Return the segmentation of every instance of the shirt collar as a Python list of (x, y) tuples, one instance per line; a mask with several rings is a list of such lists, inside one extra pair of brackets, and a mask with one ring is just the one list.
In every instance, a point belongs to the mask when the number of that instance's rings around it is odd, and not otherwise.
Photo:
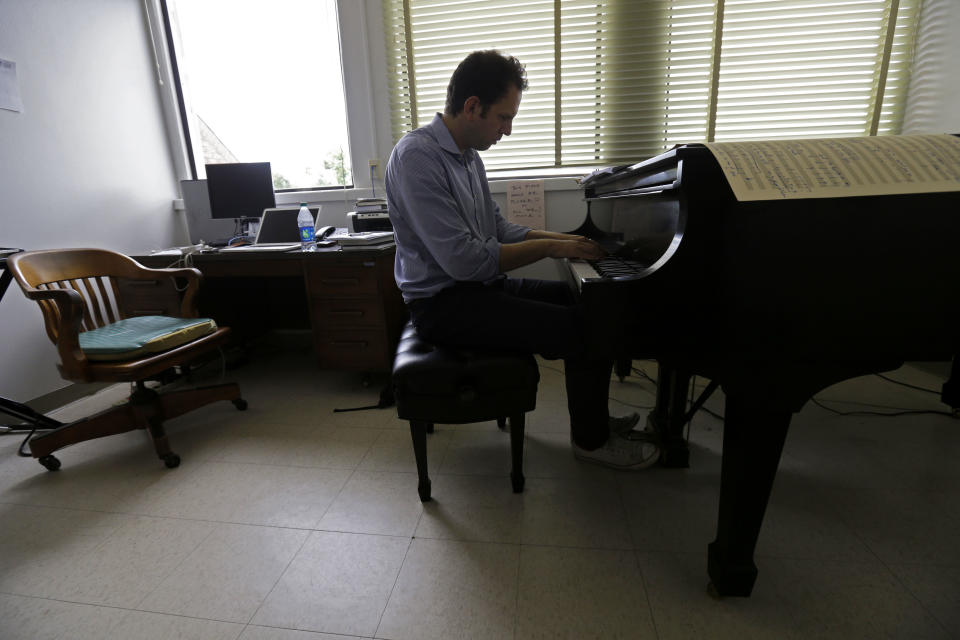
[[(442, 114), (438, 112), (432, 121), (427, 127), (443, 149), (457, 156), (461, 155), (461, 153), (449, 130), (443, 121)], [(476, 156), (476, 151), (469, 147), (462, 155), (467, 161), (471, 160)]]

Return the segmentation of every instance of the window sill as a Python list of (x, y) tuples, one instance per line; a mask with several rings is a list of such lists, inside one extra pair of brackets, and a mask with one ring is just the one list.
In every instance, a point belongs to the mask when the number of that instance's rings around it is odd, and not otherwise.
[(509, 182), (514, 181), (523, 180), (542, 179), (544, 184), (544, 191), (579, 191), (580, 187), (576, 179), (572, 177), (548, 177), (540, 178), (518, 177), (505, 178), (501, 177), (488, 177), (489, 184), (491, 193), (499, 194), (507, 192)]

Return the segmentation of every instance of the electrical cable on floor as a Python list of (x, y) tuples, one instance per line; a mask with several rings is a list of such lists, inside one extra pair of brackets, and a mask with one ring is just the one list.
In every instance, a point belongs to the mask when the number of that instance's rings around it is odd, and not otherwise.
[(941, 395), (940, 391), (929, 389), (893, 379), (885, 376), (882, 374), (876, 373), (875, 376), (892, 383), (913, 389), (937, 395)]
[(869, 411), (861, 410), (845, 412), (834, 409), (825, 405), (814, 397), (810, 400), (818, 406), (832, 413), (842, 416), (867, 416), (890, 417), (909, 415), (925, 414), (942, 415), (957, 419), (960, 419), (960, 417), (954, 413), (940, 410), (899, 410), (887, 412)]

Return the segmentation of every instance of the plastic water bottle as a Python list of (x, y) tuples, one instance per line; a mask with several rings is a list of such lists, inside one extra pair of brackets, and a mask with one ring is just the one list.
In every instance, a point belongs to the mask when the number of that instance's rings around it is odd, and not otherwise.
[(316, 251), (316, 246), (314, 226), (314, 221), (311, 213), (308, 208), (306, 203), (300, 203), (300, 209), (297, 218), (302, 251)]

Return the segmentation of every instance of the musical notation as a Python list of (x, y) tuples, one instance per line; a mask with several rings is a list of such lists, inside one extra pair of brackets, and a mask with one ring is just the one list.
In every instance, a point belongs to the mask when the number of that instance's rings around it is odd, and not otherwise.
[(915, 135), (709, 143), (705, 144), (717, 159), (738, 201), (862, 196), (955, 191), (960, 191), (960, 138), (950, 135)]

